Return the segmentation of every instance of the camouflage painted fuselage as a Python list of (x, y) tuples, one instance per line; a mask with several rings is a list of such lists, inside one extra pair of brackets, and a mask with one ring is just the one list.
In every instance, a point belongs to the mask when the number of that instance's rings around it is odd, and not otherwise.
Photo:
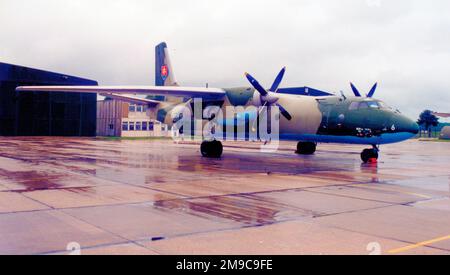
[[(347, 98), (335, 96), (317, 97), (277, 93), (278, 101), (292, 116), (291, 121), (280, 115), (279, 122), (279, 136), (281, 140), (289, 140), (315, 142), (366, 144), (374, 145), (398, 142), (411, 138), (418, 133), (418, 127), (416, 123), (403, 115), (399, 112), (385, 106), (381, 101), (370, 98), (353, 97)], [(210, 106), (218, 106), (222, 108), (229, 106), (241, 106), (245, 108), (252, 106), (258, 106), (259, 94), (252, 88), (225, 88), (226, 96), (220, 100), (213, 100), (203, 99), (203, 108)], [(185, 106), (193, 110), (192, 102), (178, 104), (166, 102), (158, 111), (157, 119), (172, 126), (175, 111), (177, 106)], [(255, 117), (256, 113), (248, 113), (249, 117)], [(232, 120), (225, 123), (233, 123)]]

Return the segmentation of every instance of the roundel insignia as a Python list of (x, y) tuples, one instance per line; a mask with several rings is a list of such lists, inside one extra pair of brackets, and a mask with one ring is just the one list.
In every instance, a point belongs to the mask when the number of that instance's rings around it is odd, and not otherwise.
[(161, 68), (160, 72), (161, 76), (164, 81), (167, 79), (168, 75), (169, 74), (167, 65), (162, 65)]

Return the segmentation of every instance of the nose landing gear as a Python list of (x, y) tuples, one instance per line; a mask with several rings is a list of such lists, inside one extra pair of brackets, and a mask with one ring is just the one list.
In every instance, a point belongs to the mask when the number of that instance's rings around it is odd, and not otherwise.
[(220, 158), (223, 152), (223, 146), (221, 142), (216, 140), (211, 140), (213, 141), (204, 141), (202, 142), (200, 150), (203, 157), (212, 158)]
[(378, 156), (379, 148), (375, 145), (373, 145), (373, 148), (369, 149), (364, 149), (361, 154), (361, 160), (365, 163), (370, 163), (368, 162), (376, 163), (378, 159), (379, 155)]

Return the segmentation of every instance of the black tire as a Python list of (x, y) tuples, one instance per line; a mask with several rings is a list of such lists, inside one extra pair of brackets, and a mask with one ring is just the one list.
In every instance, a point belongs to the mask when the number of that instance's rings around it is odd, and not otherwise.
[(203, 157), (209, 157), (209, 156), (211, 149), (210, 150), (211, 146), (211, 142), (205, 141), (203, 141), (200, 148), (201, 153)]
[(302, 155), (311, 155), (315, 153), (317, 145), (315, 144), (317, 143), (309, 142), (298, 142), (297, 147), (297, 149), (296, 153)]
[(212, 157), (216, 158), (220, 158), (223, 152), (223, 146), (221, 142), (219, 141), (214, 140), (213, 142), (212, 140), (212, 144), (213, 150)]
[(373, 158), (378, 159), (378, 154), (377, 150), (373, 149), (364, 149), (361, 154), (361, 160), (365, 163), (366, 163), (371, 159)]
[(213, 140), (215, 141), (206, 141), (202, 142), (200, 150), (203, 157), (214, 158), (220, 158), (223, 152), (223, 146), (221, 142), (219, 141)]

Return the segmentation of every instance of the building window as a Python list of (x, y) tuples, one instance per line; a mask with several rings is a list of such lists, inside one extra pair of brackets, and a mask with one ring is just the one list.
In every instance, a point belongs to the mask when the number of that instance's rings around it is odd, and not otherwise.
[(135, 124), (136, 128), (135, 126), (136, 130), (136, 131), (140, 131), (141, 129), (141, 122), (136, 122)]
[(148, 123), (145, 121), (143, 121), (142, 124), (142, 131), (147, 131), (148, 127), (147, 128)]
[(142, 105), (137, 105), (136, 108), (136, 112), (142, 112), (143, 108)]
[(109, 129), (112, 130), (114, 129), (114, 124), (110, 123), (112, 124), (109, 124)]
[(147, 112), (148, 106), (147, 105), (143, 105), (143, 112)]
[(134, 131), (135, 130), (135, 126), (134, 122), (129, 122), (129, 131)]
[(149, 131), (153, 131), (154, 129), (154, 122), (149, 122)]
[(129, 112), (135, 112), (136, 110), (136, 105), (132, 104), (130, 104), (129, 107)]
[(128, 131), (128, 122), (123, 122), (122, 125), (122, 130), (124, 131)]

